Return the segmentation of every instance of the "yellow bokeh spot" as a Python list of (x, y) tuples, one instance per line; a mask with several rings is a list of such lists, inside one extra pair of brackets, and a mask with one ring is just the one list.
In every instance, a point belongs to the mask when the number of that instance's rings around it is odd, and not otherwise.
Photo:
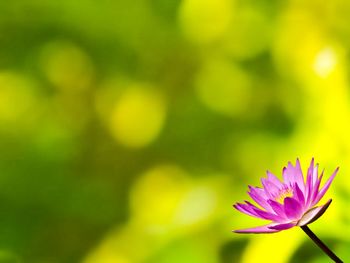
[(218, 199), (217, 192), (209, 186), (199, 185), (194, 187), (185, 194), (183, 199), (179, 206), (177, 213), (175, 217), (175, 223), (178, 225), (188, 225), (190, 226), (208, 219), (214, 214), (217, 208), (218, 204)]
[(40, 107), (35, 89), (32, 82), (25, 78), (15, 73), (9, 72), (0, 72), (0, 119), (1, 127), (5, 129), (19, 128), (20, 126), (22, 130), (25, 126), (29, 128), (34, 120), (37, 113), (37, 111)]
[(231, 116), (236, 116), (245, 113), (248, 109), (248, 105), (251, 93), (251, 82), (247, 73), (236, 65), (227, 60), (221, 59), (211, 59), (206, 62), (196, 78), (195, 84), (197, 93), (202, 102), (211, 109), (220, 113)]
[(309, 89), (319, 90), (322, 85), (340, 86), (344, 84), (343, 70), (344, 66), (344, 48), (338, 43), (329, 37), (326, 31), (319, 25), (319, 21), (308, 13), (301, 9), (292, 9), (281, 16), (280, 27), (276, 34), (276, 39), (273, 44), (273, 53), (277, 68), (284, 74), (295, 79)]
[(107, 234), (103, 239), (99, 245), (88, 254), (86, 258), (81, 262), (86, 263), (139, 263), (144, 262), (144, 259), (151, 253), (154, 248), (154, 239), (146, 233), (141, 229), (138, 229), (133, 225), (128, 224), (120, 228), (114, 229)]
[(43, 48), (40, 59), (42, 69), (46, 75), (49, 81), (50, 81), (54, 84), (56, 88), (69, 92), (80, 91), (89, 87), (92, 81), (94, 73), (92, 62), (85, 52), (77, 46), (71, 43), (63, 41), (56, 41), (48, 44)]
[(319, 23), (312, 18), (309, 13), (299, 9), (292, 9), (281, 16), (279, 25), (279, 28), (276, 33), (276, 38), (274, 42), (273, 53), (277, 66), (281, 71), (284, 74), (295, 77), (299, 80), (304, 81), (308, 81), (313, 74), (314, 76), (314, 67), (315, 59), (319, 53), (324, 47), (327, 39), (322, 29), (320, 28)]
[(326, 77), (334, 70), (336, 65), (338, 62), (337, 56), (335, 52), (332, 48), (328, 47), (319, 52), (316, 56), (314, 63), (314, 69), (316, 73), (317, 74), (321, 77)]
[[(109, 232), (101, 242), (86, 258), (83, 263), (100, 263), (104, 262), (127, 263), (139, 263), (144, 262), (158, 251), (178, 237), (189, 236), (191, 232), (197, 233), (198, 230), (197, 226), (203, 227), (202, 221), (209, 224), (213, 221), (213, 217), (217, 215), (218, 207), (220, 204), (220, 196), (219, 191), (222, 190), (223, 176), (218, 180), (219, 175), (214, 179), (195, 181), (191, 180), (187, 173), (177, 166), (169, 165), (159, 165), (147, 171), (138, 178), (130, 191), (130, 217), (127, 223)], [(217, 240), (213, 239), (209, 242), (216, 244)]]
[(222, 36), (227, 31), (229, 27), (233, 9), (232, 2), (231, 0), (183, 0), (180, 8), (179, 19), (184, 32), (187, 37), (194, 42), (199, 43), (207, 43), (216, 40)]
[(152, 232), (163, 233), (171, 229), (174, 224), (174, 219), (184, 195), (187, 193), (189, 186), (189, 181), (186, 174), (183, 170), (176, 166), (164, 165), (166, 166), (158, 166), (145, 173), (132, 188), (130, 198), (131, 212), (134, 220), (140, 222), (141, 225), (146, 226)]
[(164, 98), (160, 92), (145, 85), (134, 85), (127, 88), (120, 96), (117, 100), (113, 109), (112, 110), (110, 120), (110, 127), (113, 135), (117, 140), (119, 142), (125, 146), (133, 148), (137, 148), (145, 146), (149, 144), (155, 140), (163, 127), (166, 115), (166, 104)]
[(238, 10), (237, 9), (237, 13), (233, 18), (228, 31), (226, 35), (222, 44), (224, 49), (227, 53), (235, 58), (240, 59), (249, 59), (254, 57), (260, 54), (266, 50), (269, 46), (272, 34), (271, 29), (272, 28), (267, 18), (260, 12), (252, 8), (246, 8)]
[[(256, 236), (250, 241), (243, 254), (242, 263), (270, 262), (277, 263), (285, 263), (289, 262), (290, 258), (293, 254), (296, 249), (300, 244), (302, 240), (302, 234), (299, 228), (295, 228), (287, 231), (283, 231), (273, 235), (262, 235)], [(267, 252), (270, 251), (270, 253)]]

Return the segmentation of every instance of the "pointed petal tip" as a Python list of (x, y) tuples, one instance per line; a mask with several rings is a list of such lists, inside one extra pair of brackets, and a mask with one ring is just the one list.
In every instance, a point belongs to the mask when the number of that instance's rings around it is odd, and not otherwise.
[(238, 210), (239, 211), (240, 211), (238, 207), (240, 204), (241, 203), (235, 203), (231, 206), (234, 208)]
[(334, 178), (338, 172), (340, 168), (339, 165), (334, 171), (332, 175), (330, 176)]
[(233, 233), (242, 234), (242, 233), (246, 233), (246, 232), (238, 230), (232, 230)]
[(232, 206), (236, 208), (237, 207), (243, 204), (241, 203), (237, 202), (232, 205)]
[(315, 160), (313, 156), (310, 163), (310, 167), (313, 167), (314, 166), (314, 162)]
[(240, 230), (232, 230), (233, 233), (240, 234), (252, 234), (267, 233), (265, 232), (255, 232)]

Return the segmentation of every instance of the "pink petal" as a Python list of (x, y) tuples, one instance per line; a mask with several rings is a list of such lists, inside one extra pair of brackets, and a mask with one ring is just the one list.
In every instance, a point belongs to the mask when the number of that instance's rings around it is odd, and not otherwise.
[(269, 228), (281, 231), (281, 230), (285, 230), (293, 227), (297, 224), (295, 223), (291, 222), (289, 223), (285, 223), (279, 224), (272, 226), (269, 227)]
[(324, 169), (321, 173), (319, 178), (318, 178), (313, 190), (312, 193), (310, 201), (308, 205), (309, 207), (313, 207), (316, 204), (315, 201), (318, 194), (320, 185), (324, 172)]
[(306, 225), (311, 223), (318, 219), (319, 217), (323, 215), (323, 214), (327, 209), (331, 203), (333, 199), (329, 199), (326, 204), (325, 204), (321, 206), (315, 207), (310, 210), (304, 214), (300, 220), (298, 221), (297, 225), (300, 226)]
[(310, 165), (308, 169), (307, 174), (307, 175), (311, 174), (310, 175), (313, 173), (314, 165), (314, 159), (313, 157), (310, 163)]
[(283, 218), (281, 216), (265, 211), (258, 208), (252, 204), (247, 201), (245, 201), (249, 206), (249, 208), (253, 210), (255, 214), (256, 214), (261, 218), (268, 220), (274, 221), (278, 221), (276, 222), (283, 220)]
[(266, 233), (272, 233), (279, 232), (280, 230), (269, 228), (276, 225), (276, 223), (272, 223), (267, 225), (250, 228), (245, 229), (235, 230), (232, 232), (239, 233), (255, 234)]
[(249, 186), (249, 190), (248, 193), (253, 200), (259, 205), (265, 209), (271, 212), (273, 212), (273, 211), (269, 205), (266, 200), (268, 199), (266, 196), (265, 192), (263, 189), (256, 187)]
[(283, 185), (281, 181), (273, 174), (269, 171), (267, 171), (267, 179), (272, 183), (279, 188), (279, 189), (283, 187)]
[(291, 185), (291, 186), (295, 183), (297, 183), (300, 189), (304, 190), (304, 180), (300, 164), (299, 159), (297, 159), (295, 168), (289, 161), (288, 166), (283, 169), (283, 177), (284, 181), (287, 185)]
[(313, 183), (314, 165), (314, 158), (312, 158), (310, 165), (307, 172), (306, 185), (305, 184), (306, 202), (306, 206), (309, 206), (311, 201), (311, 197), (313, 192)]
[(299, 219), (303, 213), (303, 210), (301, 204), (295, 199), (290, 197), (286, 197), (284, 200), (284, 207), (286, 216), (290, 219), (293, 220)]
[(257, 214), (256, 213), (256, 212), (251, 209), (245, 204), (238, 203), (232, 206), (239, 211), (248, 215), (253, 216), (251, 217), (262, 218)]
[(281, 204), (273, 200), (270, 199), (267, 201), (276, 214), (284, 218), (286, 218), (286, 216), (284, 210), (284, 206)]
[(306, 206), (310, 206), (312, 193), (312, 188), (311, 177), (312, 176), (308, 175), (306, 185), (306, 189), (305, 193), (306, 197)]
[(322, 188), (317, 195), (317, 196), (313, 202), (311, 203), (316, 204), (322, 199), (322, 198), (329, 188), (339, 169), (339, 166), (333, 173), (332, 175), (326, 182)]
[(313, 171), (312, 178), (312, 182), (313, 188), (316, 184), (318, 179), (318, 172), (319, 164), (316, 164), (316, 165)]
[(305, 198), (303, 193), (299, 187), (298, 184), (295, 183), (293, 186), (293, 197), (301, 204), (305, 205)]
[(234, 205), (234, 209), (235, 208), (239, 211), (246, 214), (257, 218), (275, 221), (280, 221), (281, 219), (280, 217), (276, 215), (262, 210), (258, 208), (249, 202), (248, 201), (244, 201), (247, 203), (245, 204), (238, 203)]
[(295, 167), (295, 171), (297, 174), (298, 175), (297, 178), (296, 182), (297, 182), (300, 189), (303, 190), (305, 189), (303, 189), (304, 183), (304, 178), (300, 163), (299, 159), (297, 158)]
[(265, 211), (259, 210), (254, 209), (255, 211), (260, 217), (261, 218), (268, 220), (279, 222), (281, 222), (285, 220), (285, 217), (279, 215), (275, 215)]
[(269, 198), (270, 199), (274, 198), (273, 197), (273, 193), (277, 193), (279, 191), (279, 187), (274, 184), (273, 182), (266, 178), (262, 178), (261, 181), (264, 188), (264, 190), (266, 194)]

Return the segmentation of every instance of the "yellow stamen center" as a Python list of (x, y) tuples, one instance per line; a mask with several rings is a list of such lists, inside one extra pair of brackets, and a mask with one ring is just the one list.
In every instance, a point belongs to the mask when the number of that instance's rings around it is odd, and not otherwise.
[(285, 198), (288, 197), (292, 197), (293, 195), (292, 189), (283, 189), (275, 199), (278, 202), (283, 204)]

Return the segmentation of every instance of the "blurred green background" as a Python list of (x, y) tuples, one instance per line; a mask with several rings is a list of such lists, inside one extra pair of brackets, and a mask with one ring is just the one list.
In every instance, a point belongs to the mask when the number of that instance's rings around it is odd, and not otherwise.
[(328, 194), (334, 201), (326, 214), (310, 227), (345, 261), (350, 260), (350, 214), (348, 207), (350, 196), (350, 100), (350, 53), (350, 1), (254, 0), (101, 0), (21, 1), (0, 1), (0, 262), (29, 262), (136, 263), (329, 262), (327, 257), (297, 228), (272, 235), (240, 235), (231, 233), (232, 229), (249, 227), (266, 223), (234, 211), (232, 203), (247, 199), (247, 184), (258, 185), (267, 168), (280, 177), (283, 166), (299, 157), (305, 170), (313, 155), (328, 177), (338, 164), (341, 169)]

